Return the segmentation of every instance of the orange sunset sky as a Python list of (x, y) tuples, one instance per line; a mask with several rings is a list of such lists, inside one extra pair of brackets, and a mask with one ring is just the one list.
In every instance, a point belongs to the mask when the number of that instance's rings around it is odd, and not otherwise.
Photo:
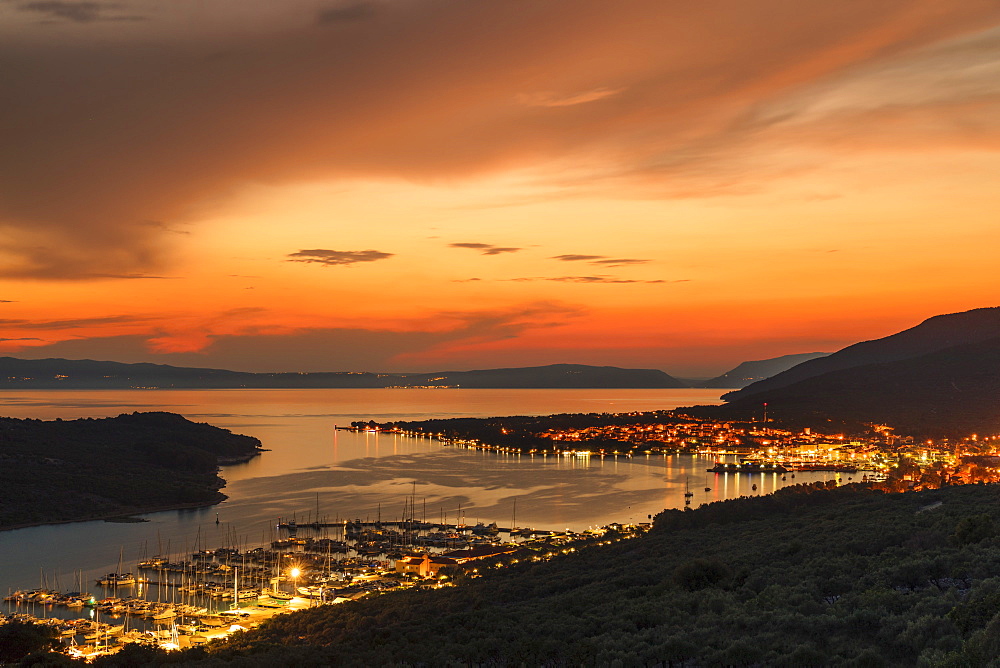
[(0, 0), (0, 353), (21, 357), (68, 357), (269, 371), (466, 369), (565, 362), (655, 368), (687, 377), (716, 375), (744, 360), (835, 349), (912, 326), (928, 316), (999, 304), (1000, 287), (1000, 5), (990, 0), (699, 0), (169, 0)]

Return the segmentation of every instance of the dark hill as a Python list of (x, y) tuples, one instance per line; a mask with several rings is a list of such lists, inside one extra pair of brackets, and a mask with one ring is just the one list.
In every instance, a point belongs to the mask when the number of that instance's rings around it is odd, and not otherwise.
[(248, 460), (260, 453), (260, 440), (206, 424), (192, 422), (177, 414), (157, 412), (125, 414), (114, 418), (42, 421), (29, 419), (0, 418), (0, 529), (40, 523), (69, 521), (217, 503), (226, 497), (218, 491), (225, 483), (218, 475), (219, 464)]
[(826, 425), (855, 427), (865, 423), (887, 424), (896, 428), (897, 433), (934, 437), (1000, 433), (1000, 337), (985, 341), (951, 347), (914, 358), (878, 364), (871, 364), (827, 373), (786, 386), (758, 392), (748, 397), (738, 397), (721, 406), (697, 408), (694, 413), (736, 419), (760, 419), (762, 403), (767, 402), (769, 416), (782, 425), (821, 428)]
[(104, 361), (53, 359), (29, 360), (0, 356), (0, 389), (216, 388), (367, 388), (435, 386), (458, 386), (470, 388), (680, 388), (688, 385), (659, 370), (562, 364), (534, 367), (424, 373), (318, 372), (306, 373), (255, 373), (203, 368), (190, 368), (148, 363), (130, 364)]
[(827, 352), (815, 352), (811, 353), (792, 354), (764, 360), (746, 361), (729, 371), (717, 377), (696, 384), (695, 387), (724, 389), (727, 388), (742, 388), (752, 383), (768, 378), (785, 371), (801, 363), (814, 359), (831, 355)]
[(594, 366), (570, 364), (555, 364), (546, 366), (519, 368), (507, 368), (426, 374), (406, 374), (405, 379), (412, 384), (456, 385), (472, 388), (677, 388), (687, 387), (684, 383), (659, 370), (649, 369), (626, 369), (608, 366)]
[(752, 384), (740, 390), (726, 394), (724, 398), (730, 401), (756, 395), (830, 372), (871, 364), (891, 362), (915, 357), (954, 346), (979, 342), (1000, 337), (1000, 307), (991, 307), (932, 317), (914, 327), (880, 339), (857, 343), (828, 356), (804, 362), (772, 377)]

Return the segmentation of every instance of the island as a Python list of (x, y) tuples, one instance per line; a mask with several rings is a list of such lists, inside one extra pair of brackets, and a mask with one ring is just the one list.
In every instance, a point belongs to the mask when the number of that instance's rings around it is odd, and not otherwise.
[(105, 518), (119, 518), (161, 510), (203, 506), (217, 503), (227, 498), (220, 490), (226, 482), (218, 475), (220, 465), (247, 461), (262, 452), (260, 440), (207, 424), (192, 422), (179, 415), (165, 412), (137, 412), (110, 418), (42, 421), (33, 419), (0, 418), (0, 530), (49, 523)]

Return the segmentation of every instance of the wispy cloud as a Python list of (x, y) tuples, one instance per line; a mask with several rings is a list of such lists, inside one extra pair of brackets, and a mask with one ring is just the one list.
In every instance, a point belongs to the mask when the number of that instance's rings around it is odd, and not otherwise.
[(317, 24), (326, 26), (332, 24), (347, 23), (361, 21), (373, 17), (376, 13), (376, 9), (374, 4), (369, 2), (351, 2), (323, 9), (317, 14)]
[(139, 21), (146, 20), (145, 16), (116, 13), (124, 7), (120, 3), (87, 1), (77, 2), (72, 2), (60, 0), (36, 0), (19, 4), (17, 8), (23, 11), (40, 13), (46, 15), (51, 19), (60, 19), (80, 23), (88, 23), (102, 21)]
[[(595, 275), (591, 276), (570, 276), (548, 277), (522, 277), (504, 280), (514, 282), (523, 282), (546, 281), (569, 283), (594, 284), (656, 284), (669, 282), (662, 279), (645, 280), (641, 279), (624, 279), (612, 276), (604, 275)], [(671, 282), (684, 282), (682, 281), (668, 281)]]
[(566, 95), (561, 95), (551, 92), (540, 92), (529, 94), (520, 94), (517, 99), (522, 105), (536, 107), (566, 107), (589, 103), (617, 95), (622, 92), (625, 88), (609, 88), (601, 87), (590, 90)]
[(590, 263), (592, 264), (613, 267), (631, 265), (645, 264), (651, 261), (647, 259), (625, 258), (608, 258), (606, 259), (596, 260)]
[(523, 249), (518, 247), (506, 247), (496, 246), (492, 244), (472, 242), (460, 242), (448, 244), (451, 247), (478, 250), (484, 255), (494, 255), (517, 252)]
[(395, 254), (371, 249), (358, 251), (343, 251), (324, 249), (312, 249), (310, 250), (301, 250), (288, 255), (291, 262), (314, 263), (326, 266), (339, 266), (370, 262), (386, 259)]
[(565, 254), (552, 257), (551, 259), (554, 259), (562, 261), (590, 261), (603, 259), (607, 256), (595, 255), (571, 254)]
[(146, 323), (156, 319), (150, 317), (127, 315), (100, 317), (53, 320), (5, 319), (0, 319), (0, 327), (15, 327), (19, 329), (42, 330), (60, 330), (105, 325)]
[(614, 258), (606, 256), (596, 255), (572, 254), (556, 255), (549, 259), (554, 259), (567, 262), (586, 262), (590, 264), (611, 267), (644, 264), (648, 263), (652, 260), (647, 259), (629, 258)]

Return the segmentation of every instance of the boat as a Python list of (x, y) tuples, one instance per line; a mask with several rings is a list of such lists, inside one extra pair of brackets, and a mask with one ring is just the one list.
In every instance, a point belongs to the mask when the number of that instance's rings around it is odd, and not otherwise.
[(738, 463), (724, 462), (716, 462), (712, 468), (707, 469), (708, 472), (719, 473), (785, 473), (789, 469), (779, 464), (767, 462), (744, 460)]
[(169, 619), (177, 616), (177, 612), (172, 606), (168, 606), (154, 611), (150, 616), (150, 618), (155, 620), (164, 619)]
[(828, 462), (801, 462), (792, 464), (793, 470), (800, 472), (832, 472), (857, 473), (860, 469), (855, 465), (851, 464)]
[(684, 496), (685, 498), (689, 498), (694, 496), (694, 493), (690, 491), (689, 478), (690, 477), (686, 477), (685, 484), (685, 489)]

